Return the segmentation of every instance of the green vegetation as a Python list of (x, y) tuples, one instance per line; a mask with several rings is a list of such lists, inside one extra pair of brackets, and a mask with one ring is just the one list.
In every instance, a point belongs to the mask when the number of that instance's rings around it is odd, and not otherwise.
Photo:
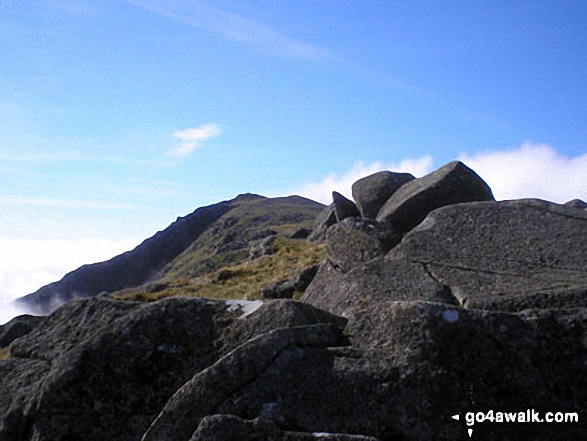
[(250, 199), (239, 197), (235, 201), (232, 209), (215, 222), (188, 248), (164, 268), (158, 278), (163, 282), (172, 282), (186, 279), (191, 280), (206, 274), (214, 272), (229, 265), (233, 265), (241, 262), (248, 257), (250, 241), (266, 236), (271, 232), (284, 236), (290, 235), (302, 227), (311, 228), (316, 217), (323, 207), (319, 204), (296, 197), (271, 199), (260, 197)]
[(0, 349), (0, 361), (9, 359), (11, 356), (11, 351), (10, 346), (9, 346), (2, 349)]
[(168, 274), (160, 280), (145, 286), (113, 293), (110, 297), (121, 300), (153, 301), (172, 296), (193, 296), (209, 298), (234, 299), (257, 299), (261, 297), (261, 289), (271, 281), (289, 276), (299, 269), (320, 261), (326, 257), (326, 252), (323, 244), (311, 244), (303, 240), (278, 237), (272, 247), (273, 254), (252, 261), (248, 261), (246, 252), (238, 262), (227, 265), (210, 273), (206, 273), (194, 278), (170, 278)]

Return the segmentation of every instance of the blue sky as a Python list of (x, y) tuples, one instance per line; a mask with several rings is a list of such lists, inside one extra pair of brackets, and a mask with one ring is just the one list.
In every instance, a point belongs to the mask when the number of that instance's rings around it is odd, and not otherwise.
[[(380, 169), (405, 170), (421, 175), (452, 160), (462, 159), (488, 181), (499, 198), (540, 197), (560, 202), (577, 197), (587, 200), (587, 1), (425, 1), (190, 0), (3, 0), (0, 6), (0, 227), (0, 295), (23, 295), (80, 264), (111, 257), (201, 206), (250, 192), (268, 195), (302, 194), (326, 202), (332, 189), (347, 193), (353, 180)], [(65, 261), (42, 273), (25, 256), (60, 255)]]

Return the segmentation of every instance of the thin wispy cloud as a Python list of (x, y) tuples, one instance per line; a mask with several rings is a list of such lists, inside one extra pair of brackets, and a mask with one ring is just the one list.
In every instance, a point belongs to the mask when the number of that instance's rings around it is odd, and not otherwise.
[(337, 58), (331, 51), (325, 48), (296, 39), (288, 37), (270, 27), (252, 20), (218, 8), (202, 1), (194, 1), (144, 0), (126, 0), (132, 4), (197, 28), (205, 29), (221, 35), (230, 40), (254, 46), (260, 50), (281, 57), (304, 59), (328, 59)]
[(180, 144), (167, 151), (169, 156), (180, 157), (184, 157), (190, 154), (194, 150), (202, 146), (203, 142), (211, 138), (218, 136), (221, 132), (221, 127), (217, 124), (207, 124), (194, 128), (190, 128), (183, 130), (176, 131), (171, 134), (171, 137), (180, 141)]

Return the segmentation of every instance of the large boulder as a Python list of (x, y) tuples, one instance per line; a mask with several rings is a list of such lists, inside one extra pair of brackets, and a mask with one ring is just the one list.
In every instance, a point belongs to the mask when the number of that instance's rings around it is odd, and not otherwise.
[(461, 162), (454, 161), (423, 177), (410, 181), (403, 185), (390, 197), (377, 214), (377, 220), (391, 225), (401, 232), (407, 232), (424, 220), (428, 213), (437, 208), (448, 205), (465, 202), (493, 200), (493, 196), (490, 188), (476, 173)]
[(381, 171), (365, 177), (355, 182), (352, 186), (352, 195), (363, 218), (375, 218), (383, 205), (402, 185), (414, 179), (414, 176), (409, 173), (395, 173), (388, 171)]

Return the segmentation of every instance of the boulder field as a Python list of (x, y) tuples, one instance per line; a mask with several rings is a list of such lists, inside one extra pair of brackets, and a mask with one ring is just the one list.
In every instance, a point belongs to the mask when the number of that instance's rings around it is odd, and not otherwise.
[[(472, 169), (455, 161), (422, 178), (384, 171), (358, 180), (352, 187), (352, 201), (337, 193), (316, 220), (308, 242), (324, 242), (329, 258), (305, 273), (293, 272), (289, 283), (303, 293), (299, 299), (279, 298), (252, 301), (207, 299), (179, 296), (152, 302), (120, 301), (107, 294), (70, 301), (45, 318), (20, 317), (0, 328), (0, 441), (135, 440), (139, 441), (304, 440), (376, 441), (459, 440), (587, 440), (587, 205), (578, 199), (564, 205), (535, 199), (496, 202), (488, 185)], [(277, 289), (278, 282), (267, 291), (267, 297), (291, 297), (294, 288)]]

